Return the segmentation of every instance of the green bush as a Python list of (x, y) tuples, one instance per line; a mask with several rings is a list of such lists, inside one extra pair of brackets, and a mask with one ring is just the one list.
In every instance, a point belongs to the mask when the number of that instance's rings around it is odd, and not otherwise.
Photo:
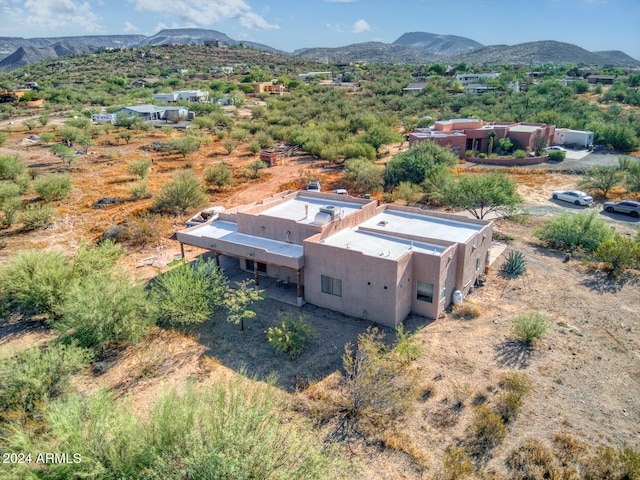
[(276, 327), (270, 327), (267, 331), (267, 336), (268, 340), (273, 346), (278, 353), (285, 354), (293, 358), (299, 356), (307, 347), (307, 343), (314, 335), (311, 325), (306, 321), (302, 315), (295, 319), (291, 318), (288, 314), (281, 319), (281, 325)]
[(73, 339), (82, 347), (104, 350), (112, 346), (137, 342), (154, 325), (156, 317), (154, 306), (149, 300), (144, 284), (133, 281), (127, 273), (107, 270), (94, 273), (74, 284), (66, 294), (61, 309), (61, 317), (50, 322), (51, 326), (65, 339)]
[(545, 315), (538, 312), (519, 314), (513, 321), (513, 333), (520, 342), (530, 345), (539, 340), (550, 329), (550, 324)]
[(140, 180), (132, 185), (129, 190), (130, 193), (133, 198), (137, 200), (148, 198), (152, 195), (148, 191), (148, 184), (146, 180)]
[(190, 209), (196, 209), (204, 206), (207, 202), (207, 196), (198, 177), (192, 171), (186, 170), (179, 170), (173, 176), (171, 182), (164, 183), (154, 200), (154, 204), (155, 208), (162, 211), (168, 210), (174, 213), (178, 213)]
[(14, 478), (31, 478), (37, 475), (48, 478), (149, 479), (165, 478), (224, 479), (305, 479), (344, 478), (337, 455), (332, 448), (323, 447), (305, 425), (292, 421), (281, 410), (276, 389), (243, 379), (230, 381), (209, 386), (197, 386), (190, 382), (181, 393), (170, 392), (161, 396), (144, 419), (133, 413), (128, 403), (115, 401), (112, 394), (102, 390), (88, 397), (75, 393), (53, 403), (45, 415), (49, 430), (45, 435), (27, 437), (19, 432), (9, 439), (9, 447), (41, 452), (62, 451), (78, 454), (82, 462), (52, 463), (46, 465), (24, 464), (11, 466)]
[(138, 246), (152, 245), (158, 241), (159, 236), (158, 217), (154, 215), (141, 215), (139, 216), (135, 216), (127, 217), (125, 223), (126, 240), (128, 240), (131, 245)]
[(67, 174), (59, 174), (55, 173), (44, 177), (40, 177), (35, 180), (34, 188), (39, 197), (46, 202), (61, 200), (67, 197), (73, 188), (73, 182), (71, 176)]
[(513, 154), (514, 158), (521, 159), (523, 159), (527, 157), (527, 152), (521, 149), (517, 149), (519, 150), (515, 150)]
[(502, 272), (507, 276), (516, 277), (523, 275), (526, 271), (527, 266), (527, 262), (525, 258), (523, 253), (518, 251), (511, 251), (508, 256), (501, 268)]
[(542, 227), (536, 230), (536, 234), (545, 245), (551, 248), (563, 251), (574, 251), (579, 249), (583, 249), (589, 252), (595, 251), (602, 242), (613, 238), (613, 231), (604, 220), (596, 217), (596, 212), (589, 213), (563, 213), (552, 218), (546, 221)]
[(87, 350), (74, 345), (64, 345), (54, 343), (45, 348), (34, 347), (0, 361), (0, 421), (18, 420), (22, 423), (42, 409), (43, 405), (66, 392), (72, 375), (88, 365), (91, 356)]
[(247, 167), (248, 173), (249, 178), (255, 179), (260, 177), (260, 171), (268, 167), (266, 163), (258, 159), (258, 160), (251, 161)]
[(562, 161), (566, 158), (566, 154), (564, 151), (558, 150), (552, 150), (547, 152), (547, 157), (548, 155), (549, 160), (556, 161)]
[(617, 277), (627, 269), (640, 265), (640, 241), (635, 240), (628, 238), (616, 233), (612, 239), (603, 241), (597, 248), (595, 252), (596, 258), (604, 263), (611, 277)]
[(3, 225), (9, 227), (14, 224), (17, 218), (17, 212), (23, 207), (23, 203), (19, 198), (15, 197), (11, 197), (3, 200), (0, 204), (0, 209), (3, 211), (4, 217), (2, 221)]
[(33, 204), (30, 205), (22, 212), (21, 219), (24, 229), (28, 231), (44, 228), (50, 225), (54, 218), (55, 213), (53, 208), (47, 205)]
[(0, 179), (4, 179), (15, 180), (18, 175), (25, 173), (26, 167), (24, 163), (20, 160), (17, 154), (13, 155), (7, 154), (0, 154)]
[(224, 163), (218, 163), (218, 164), (211, 166), (206, 167), (204, 171), (204, 179), (206, 184), (214, 186), (220, 188), (229, 185), (233, 182), (233, 178), (232, 173), (228, 166)]
[(475, 416), (469, 428), (470, 437), (470, 442), (476, 453), (482, 455), (502, 442), (507, 432), (506, 427), (500, 415), (492, 412), (486, 405), (481, 405), (475, 408)]
[(133, 161), (129, 164), (128, 171), (131, 174), (137, 176), (141, 179), (145, 179), (148, 175), (151, 164), (151, 160), (139, 159)]
[(0, 185), (0, 202), (3, 202), (9, 199), (18, 197), (21, 192), (20, 186), (15, 183), (11, 182), (2, 182)]
[(115, 266), (116, 262), (126, 254), (126, 249), (112, 240), (106, 240), (95, 246), (90, 246), (86, 241), (82, 241), (74, 259), (74, 270), (78, 273), (80, 277), (85, 277), (101, 271), (109, 271)]
[(174, 324), (182, 325), (202, 323), (213, 315), (217, 307), (222, 306), (226, 290), (226, 279), (213, 260), (204, 261), (200, 260), (194, 265), (183, 264), (157, 277), (152, 287), (152, 296), (159, 311), (159, 319)]

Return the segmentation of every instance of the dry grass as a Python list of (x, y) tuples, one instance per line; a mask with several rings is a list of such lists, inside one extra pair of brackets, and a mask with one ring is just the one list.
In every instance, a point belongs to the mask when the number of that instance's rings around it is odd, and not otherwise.
[(479, 306), (469, 302), (464, 302), (464, 303), (457, 305), (452, 306), (452, 313), (454, 317), (462, 319), (467, 320), (480, 317), (482, 314), (482, 310)]

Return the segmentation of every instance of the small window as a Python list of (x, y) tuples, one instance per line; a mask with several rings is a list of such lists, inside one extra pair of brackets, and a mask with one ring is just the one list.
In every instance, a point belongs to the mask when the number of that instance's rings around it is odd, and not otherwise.
[(446, 293), (446, 286), (444, 285), (441, 286), (440, 295), (440, 299), (441, 301), (445, 299)]
[(329, 276), (321, 275), (321, 286), (322, 292), (335, 296), (342, 297), (342, 279), (334, 278)]
[(417, 299), (424, 302), (433, 303), (433, 284), (419, 281), (417, 283)]
[(481, 261), (479, 257), (476, 260), (476, 266), (475, 270), (478, 271), (480, 268)]

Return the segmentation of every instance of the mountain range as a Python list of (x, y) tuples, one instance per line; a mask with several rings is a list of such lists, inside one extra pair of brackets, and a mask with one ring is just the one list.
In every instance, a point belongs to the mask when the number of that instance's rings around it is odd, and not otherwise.
[(298, 55), (307, 59), (335, 63), (360, 61), (370, 63), (426, 63), (430, 62), (453, 63), (465, 62), (469, 64), (534, 64), (551, 63), (558, 64), (569, 63), (589, 65), (627, 67), (639, 67), (640, 62), (620, 51), (590, 52), (575, 45), (551, 40), (525, 43), (516, 45), (497, 45), (485, 46), (469, 38), (452, 35), (444, 35), (422, 32), (405, 33), (392, 43), (366, 42), (335, 48), (306, 48), (289, 53), (281, 51), (266, 45), (248, 41), (237, 41), (218, 31), (205, 29), (186, 28), (182, 29), (165, 29), (150, 37), (142, 35), (111, 35), (35, 38), (27, 39), (19, 37), (0, 37), (0, 71), (11, 71), (27, 65), (63, 56), (108, 48), (129, 48), (167, 44), (194, 44), (203, 45), (206, 40), (215, 40), (230, 46), (242, 44), (250, 48), (288, 55)]

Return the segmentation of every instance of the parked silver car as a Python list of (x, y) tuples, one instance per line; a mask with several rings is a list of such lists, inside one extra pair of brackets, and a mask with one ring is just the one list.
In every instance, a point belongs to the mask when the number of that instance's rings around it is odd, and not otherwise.
[(640, 202), (628, 200), (624, 200), (619, 202), (604, 202), (604, 210), (610, 213), (625, 213), (635, 218), (640, 218)]
[(578, 190), (568, 190), (564, 191), (555, 191), (551, 194), (553, 199), (560, 200), (572, 203), (576, 205), (589, 205), (593, 202), (593, 198), (586, 193)]

